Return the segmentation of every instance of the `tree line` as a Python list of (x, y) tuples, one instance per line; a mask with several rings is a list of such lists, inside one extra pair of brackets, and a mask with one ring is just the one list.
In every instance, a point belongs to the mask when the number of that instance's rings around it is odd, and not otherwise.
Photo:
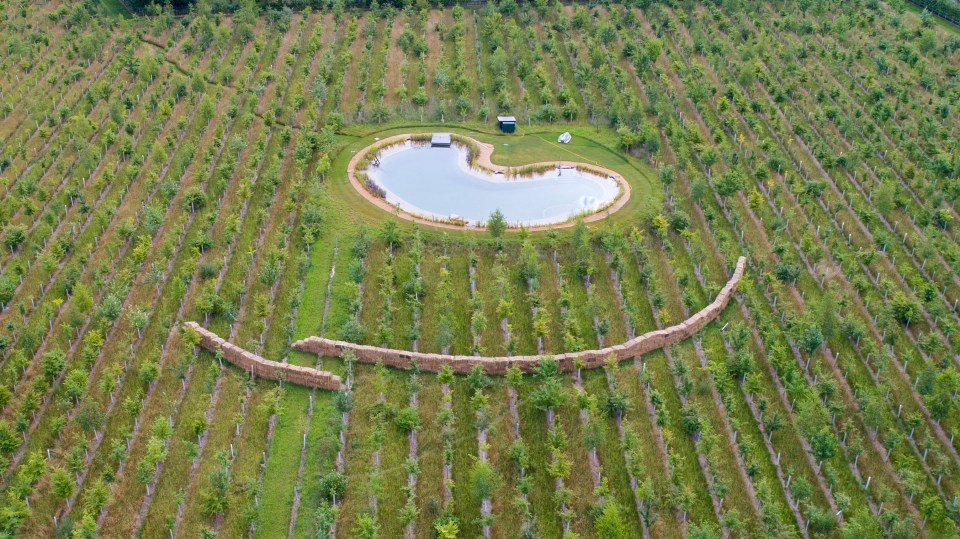
[[(465, 4), (480, 4), (495, 3), (499, 10), (508, 14), (516, 10), (520, 4), (529, 3), (544, 8), (550, 0), (306, 0), (165, 0), (161, 2), (154, 0), (127, 0), (126, 4), (136, 11), (147, 14), (159, 14), (166, 11), (182, 14), (213, 12), (218, 13), (233, 13), (245, 8), (252, 8), (257, 11), (267, 12), (281, 10), (300, 10), (305, 8), (338, 10), (347, 9), (377, 9), (383, 7), (391, 7), (399, 9), (416, 8), (442, 7)], [(656, 3), (663, 3), (673, 7), (692, 5), (691, 0), (626, 0), (615, 3), (634, 5), (644, 8)], [(563, 0), (564, 2), (581, 3), (589, 6), (610, 3), (609, 1), (594, 1), (578, 2), (574, 0)], [(949, 4), (951, 0), (918, 0), (918, 4)], [(827, 0), (815, 0), (802, 3), (813, 4), (824, 4)], [(718, 5), (724, 4), (725, 0), (711, 0)], [(952, 8), (957, 11), (956, 17), (960, 19), (960, 8)], [(940, 6), (939, 11), (946, 11), (946, 7)]]

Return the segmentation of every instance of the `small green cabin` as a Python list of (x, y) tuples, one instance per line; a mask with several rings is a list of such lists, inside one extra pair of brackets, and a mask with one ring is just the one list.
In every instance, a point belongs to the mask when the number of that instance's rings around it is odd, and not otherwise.
[(516, 118), (512, 116), (498, 116), (497, 118), (498, 126), (501, 131), (505, 133), (514, 133), (516, 130)]

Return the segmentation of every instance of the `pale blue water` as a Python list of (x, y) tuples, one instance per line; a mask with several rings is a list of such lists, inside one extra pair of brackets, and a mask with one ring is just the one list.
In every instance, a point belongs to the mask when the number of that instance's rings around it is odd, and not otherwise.
[(426, 217), (445, 219), (455, 215), (474, 224), (485, 222), (494, 210), (500, 209), (509, 224), (539, 225), (562, 222), (576, 215), (597, 210), (616, 198), (619, 188), (615, 180), (571, 169), (551, 170), (544, 174), (520, 178), (511, 178), (470, 169), (467, 165), (466, 150), (458, 147), (438, 148), (411, 145), (407, 143), (386, 149), (380, 154), (381, 166), (368, 168), (367, 175), (387, 192), (387, 201), (410, 213)]

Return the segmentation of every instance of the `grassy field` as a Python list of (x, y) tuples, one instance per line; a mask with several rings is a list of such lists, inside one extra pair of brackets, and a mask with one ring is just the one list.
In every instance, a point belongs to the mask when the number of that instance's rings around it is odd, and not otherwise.
[(118, 0), (100, 0), (100, 4), (102, 7), (105, 15), (115, 17), (128, 17), (131, 15), (127, 8)]
[[(655, 201), (662, 197), (662, 188), (649, 164), (616, 150), (617, 140), (612, 132), (579, 126), (561, 124), (547, 131), (539, 131), (520, 128), (516, 134), (502, 134), (488, 126), (468, 125), (463, 127), (447, 124), (407, 125), (371, 131), (369, 126), (359, 126), (345, 130), (346, 134), (337, 137), (345, 145), (334, 162), (329, 185), (331, 197), (343, 205), (343, 213), (350, 215), (354, 222), (376, 226), (386, 218), (385, 212), (364, 201), (347, 180), (345, 172), (347, 163), (354, 154), (381, 138), (404, 133), (427, 133), (440, 130), (461, 133), (496, 146), (491, 158), (494, 163), (512, 166), (555, 160), (574, 160), (606, 167), (620, 173), (630, 183), (633, 194), (624, 207), (611, 215), (608, 221), (626, 227), (640, 219), (647, 218), (656, 206)], [(464, 240), (476, 236), (474, 232), (441, 231), (453, 239)], [(556, 143), (556, 136), (568, 130), (575, 136), (569, 145)], [(421, 232), (428, 238), (436, 238), (437, 230), (426, 226)], [(406, 230), (412, 229), (413, 224), (398, 219), (398, 224)]]
[[(0, 100), (0, 535), (6, 537), (803, 537), (958, 537), (960, 483), (960, 374), (960, 274), (958, 117), (960, 46), (956, 30), (897, 1), (587, 4), (495, 3), (462, 7), (340, 6), (217, 14), (202, 2), (189, 14), (128, 15), (118, 2), (51, 2), (2, 4)], [(385, 136), (440, 131), (461, 133), (494, 145), (493, 162), (507, 166), (562, 159), (608, 166), (630, 181), (632, 196), (621, 210), (597, 221), (544, 232), (447, 230), (400, 220), (366, 201), (345, 178), (354, 153)], [(429, 352), (545, 355), (535, 372), (498, 378), (404, 371), (292, 351), (292, 341), (312, 335)], [(750, 261), (737, 295), (720, 317), (687, 342), (590, 372), (556, 373), (548, 355), (609, 345), (678, 322), (712, 301), (742, 254)], [(180, 329), (190, 319), (267, 358), (333, 371), (350, 384), (345, 392), (328, 392), (249, 378)], [(492, 120), (500, 113), (518, 117), (518, 133), (501, 134)], [(555, 141), (564, 130), (574, 135), (568, 146)]]

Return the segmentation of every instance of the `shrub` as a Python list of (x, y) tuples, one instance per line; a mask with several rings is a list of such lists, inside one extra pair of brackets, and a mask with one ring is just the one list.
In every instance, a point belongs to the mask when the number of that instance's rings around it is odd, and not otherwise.
[(6, 275), (0, 278), (0, 303), (5, 305), (10, 302), (16, 292), (17, 282), (12, 276)]
[(594, 522), (598, 537), (602, 537), (606, 539), (624, 539), (630, 536), (626, 525), (620, 513), (618, 505), (612, 501), (608, 501), (603, 504), (602, 509)]
[(27, 227), (23, 225), (12, 224), (5, 227), (4, 232), (4, 244), (8, 249), (13, 250), (17, 249), (27, 238)]
[(160, 372), (158, 364), (155, 361), (149, 360), (142, 364), (139, 370), (139, 377), (144, 383), (149, 384), (157, 378)]
[(889, 313), (894, 319), (904, 324), (919, 318), (919, 309), (915, 301), (908, 297), (903, 293), (899, 291), (894, 294), (889, 306)]
[(778, 263), (775, 269), (775, 273), (778, 279), (785, 282), (795, 282), (799, 277), (801, 271), (799, 265), (784, 261)]
[(205, 193), (197, 186), (192, 186), (184, 194), (183, 202), (185, 210), (194, 211), (204, 208), (207, 202)]
[(824, 336), (818, 324), (808, 324), (803, 330), (800, 336), (800, 347), (809, 355), (814, 353), (824, 341)]
[(477, 459), (470, 473), (470, 488), (474, 499), (478, 501), (491, 498), (495, 489), (496, 478), (494, 472), (489, 463)]
[(347, 486), (347, 480), (346, 476), (335, 471), (330, 471), (322, 476), (320, 480), (320, 492), (322, 497), (332, 500), (334, 496), (340, 498), (345, 494)]
[(352, 530), (353, 536), (359, 539), (374, 539), (379, 537), (379, 525), (371, 515), (366, 513), (362, 513), (357, 516), (356, 524)]
[(52, 489), (55, 496), (63, 501), (68, 498), (73, 494), (74, 488), (74, 482), (73, 478), (69, 472), (62, 468), (55, 468), (51, 474)]
[(100, 428), (104, 423), (105, 417), (103, 410), (97, 402), (90, 399), (85, 399), (81, 404), (77, 412), (76, 419), (78, 424), (83, 431), (87, 433), (93, 432)]
[(48, 378), (52, 379), (56, 377), (62, 372), (66, 365), (66, 359), (64, 353), (59, 350), (53, 350), (48, 352), (47, 352), (42, 356), (40, 361), (43, 372)]
[(420, 425), (420, 415), (416, 407), (408, 406), (399, 410), (394, 418), (394, 422), (399, 429), (406, 433), (408, 433), (419, 429)]
[(14, 452), (20, 445), (20, 438), (10, 426), (8, 422), (0, 419), (0, 454), (8, 455)]
[(530, 456), (526, 445), (522, 438), (517, 438), (510, 447), (508, 453), (509, 459), (514, 462), (518, 466), (524, 468), (528, 468), (530, 463)]
[(359, 343), (363, 338), (365, 334), (365, 330), (360, 322), (354, 318), (352, 318), (341, 327), (339, 332), (341, 340), (354, 343)]

